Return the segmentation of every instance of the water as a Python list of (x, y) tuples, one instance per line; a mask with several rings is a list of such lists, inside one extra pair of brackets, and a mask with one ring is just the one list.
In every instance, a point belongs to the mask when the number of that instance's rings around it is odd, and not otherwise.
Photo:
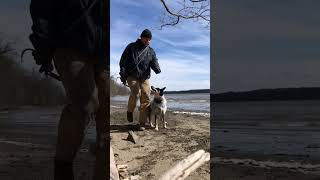
[[(204, 112), (209, 113), (210, 111), (210, 97), (209, 93), (199, 93), (195, 94), (189, 93), (191, 94), (165, 94), (165, 98), (167, 99), (167, 105), (168, 109), (173, 110), (179, 111), (198, 112)], [(111, 98), (111, 100), (112, 104), (117, 105), (126, 105), (128, 100), (129, 96), (116, 96)]]
[(287, 158), (288, 161), (300, 159), (306, 161), (311, 162), (315, 161), (320, 164), (320, 101), (278, 101), (244, 102), (217, 102), (212, 106), (213, 120), (214, 124), (211, 128), (211, 134), (213, 134), (214, 144), (215, 151), (233, 151), (234, 154), (261, 155), (265, 156)]

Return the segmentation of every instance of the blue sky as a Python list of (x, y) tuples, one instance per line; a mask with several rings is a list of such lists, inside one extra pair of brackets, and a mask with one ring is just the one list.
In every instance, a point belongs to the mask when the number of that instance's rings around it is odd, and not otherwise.
[(318, 23), (320, 14), (319, 7), (320, 1), (308, 0), (298, 0), (294, 1), (284, 0), (280, 1), (274, 0), (225, 0), (221, 1), (217, 1), (217, 15), (216, 50), (217, 54), (214, 58), (212, 73), (213, 88), (215, 92), (237, 91), (242, 91), (265, 88), (309, 87), (320, 87), (320, 73), (319, 69), (320, 65), (320, 53), (319, 49), (320, 43), (320, 24)]
[[(30, 0), (20, 1), (22, 0), (6, 0), (4, 1), (0, 1), (0, 38), (8, 42), (13, 43), (13, 47), (16, 49), (17, 55), (15, 59), (20, 62), (20, 52), (25, 48), (33, 47), (32, 46), (28, 38), (28, 37), (31, 32), (31, 24), (32, 24), (29, 10)], [(25, 61), (21, 66), (25, 68), (27, 72), (32, 70), (32, 68), (38, 69), (39, 68), (34, 62), (31, 55), (27, 53), (25, 56)]]
[[(177, 27), (166, 28), (162, 31), (158, 30), (159, 24), (159, 18), (163, 9), (159, 1), (143, 0), (111, 0), (111, 73), (118, 74), (118, 62), (121, 54), (127, 43), (134, 41), (145, 27), (150, 28), (154, 35), (152, 46), (156, 51), (163, 71), (160, 75), (152, 75), (152, 82), (157, 86), (167, 86), (169, 90), (209, 88), (209, 74), (210, 74), (214, 92), (239, 91), (266, 88), (314, 86), (320, 87), (320, 63), (319, 58), (320, 26), (318, 22), (320, 1), (308, 0), (287, 1), (265, 0), (225, 0), (217, 2), (216, 47), (216, 53), (211, 74), (209, 72), (209, 30), (194, 22), (185, 22)], [(31, 31), (31, 20), (29, 12), (29, 6), (30, 0), (2, 0), (0, 4), (0, 37), (15, 43), (14, 46), (19, 53), (23, 48), (31, 47), (28, 37)], [(23, 65), (28, 70), (37, 68), (31, 56), (27, 54)]]
[[(134, 41), (139, 37), (142, 30), (146, 28), (151, 29), (153, 36), (151, 46), (156, 52), (162, 72), (156, 76), (152, 71), (151, 80), (151, 84), (157, 87), (162, 87), (166, 86), (168, 90), (209, 89), (210, 85), (210, 31), (202, 22), (184, 21), (175, 27), (165, 27), (160, 31), (160, 15), (164, 13), (164, 9), (160, 1), (141, 0), (137, 1), (129, 0), (124, 1), (116, 0), (111, 0), (111, 28), (110, 32), (111, 36), (111, 54), (110, 65), (111, 75), (118, 76), (119, 70), (119, 62), (121, 55), (127, 44)], [(174, 8), (178, 6), (174, 4), (168, 4)]]
[[(164, 11), (163, 7), (160, 1), (142, 0), (137, 1), (131, 0), (111, 0), (111, 63), (111, 74), (119, 75), (119, 60), (122, 53), (127, 44), (137, 39), (143, 29), (148, 28), (153, 32), (153, 38), (151, 46), (155, 49), (162, 69), (162, 73), (158, 75), (152, 74), (151, 80), (152, 85), (161, 87), (166, 86), (168, 90), (180, 90), (210, 88), (210, 54), (209, 50), (210, 44), (210, 36), (209, 28), (206, 28), (203, 24), (191, 21), (184, 21), (176, 27), (169, 27), (159, 31), (160, 23), (160, 16)], [(10, 42), (14, 42), (14, 47), (19, 53), (25, 48), (32, 47), (28, 37), (31, 32), (31, 19), (29, 11), (30, 0), (23, 1), (17, 0), (0, 1), (0, 33), (1, 37)], [(26, 54), (23, 66), (28, 71), (39, 68), (34, 62), (30, 54)], [(168, 4), (175, 9), (176, 5)], [(15, 60), (20, 61), (19, 56)]]

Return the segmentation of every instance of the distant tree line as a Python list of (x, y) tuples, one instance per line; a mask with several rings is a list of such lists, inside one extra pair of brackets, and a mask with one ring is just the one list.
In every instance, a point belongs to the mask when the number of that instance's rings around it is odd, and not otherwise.
[(175, 91), (166, 91), (165, 94), (179, 94), (194, 93), (205, 93), (209, 94), (210, 93), (210, 89), (196, 89), (194, 90), (189, 90)]
[(222, 102), (243, 101), (265, 101), (286, 100), (319, 100), (320, 98), (320, 88), (318, 87), (302, 87), (300, 88), (287, 88), (265, 89), (261, 89), (249, 91), (239, 92), (230, 92), (215, 94), (211, 94), (211, 99), (215, 102)]
[[(15, 54), (17, 54), (9, 43), (5, 43), (0, 40), (0, 84), (1, 82), (0, 91), (0, 107), (6, 107), (26, 105), (63, 105), (65, 98), (64, 88), (63, 90), (61, 83), (51, 78), (46, 78), (40, 75), (38, 71), (33, 69), (33, 72), (26, 72), (17, 61), (13, 60), (16, 58)], [(115, 78), (112, 75), (110, 78), (110, 92), (112, 96), (117, 95), (124, 95), (129, 93), (129, 89), (126, 87), (117, 83)]]
[(64, 92), (61, 86), (53, 80), (49, 78), (45, 78), (41, 77), (39, 73), (34, 71), (30, 72), (26, 72), (14, 59), (14, 51), (10, 45), (11, 44), (0, 42), (0, 81), (1, 85), (0, 92), (0, 106), (3, 107), (11, 106), (28, 105), (54, 105), (63, 104), (64, 98)]
[(118, 84), (116, 81), (116, 77), (115, 76), (111, 76), (110, 79), (110, 94), (111, 96), (120, 95), (125, 95), (129, 94), (129, 90), (126, 86)]

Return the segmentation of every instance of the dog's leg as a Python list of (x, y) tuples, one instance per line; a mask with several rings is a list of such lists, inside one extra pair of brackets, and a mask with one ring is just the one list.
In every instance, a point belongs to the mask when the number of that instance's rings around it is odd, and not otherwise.
[(152, 128), (154, 127), (153, 123), (152, 122), (152, 113), (150, 111), (149, 118), (149, 123)]
[(158, 125), (157, 115), (155, 115), (155, 130), (158, 131), (159, 130)]
[(151, 116), (150, 118), (150, 125), (153, 129), (155, 127), (152, 121)]
[(165, 120), (165, 114), (163, 113), (161, 114), (163, 122), (163, 126), (166, 130), (167, 128), (167, 122)]

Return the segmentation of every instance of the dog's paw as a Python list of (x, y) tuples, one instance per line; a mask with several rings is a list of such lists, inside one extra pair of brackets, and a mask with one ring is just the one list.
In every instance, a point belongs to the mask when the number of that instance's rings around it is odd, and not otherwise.
[(159, 131), (159, 128), (157, 127), (154, 129), (157, 131)]
[(163, 127), (166, 129), (167, 129), (167, 122), (165, 122)]
[(151, 123), (150, 122), (150, 127), (154, 128), (155, 126)]

